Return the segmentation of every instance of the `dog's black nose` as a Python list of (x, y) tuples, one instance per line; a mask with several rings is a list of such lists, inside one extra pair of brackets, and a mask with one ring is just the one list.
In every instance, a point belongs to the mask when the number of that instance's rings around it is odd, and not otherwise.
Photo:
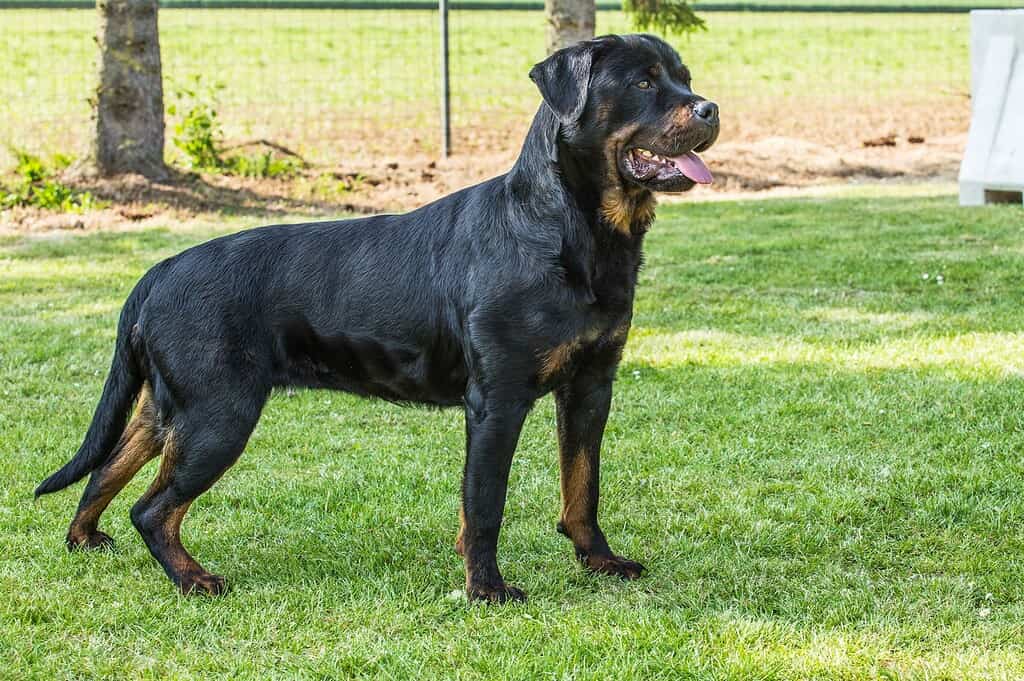
[(717, 121), (718, 117), (718, 108), (715, 103), (708, 101), (699, 101), (693, 108), (693, 114), (698, 118), (708, 123), (713, 123)]

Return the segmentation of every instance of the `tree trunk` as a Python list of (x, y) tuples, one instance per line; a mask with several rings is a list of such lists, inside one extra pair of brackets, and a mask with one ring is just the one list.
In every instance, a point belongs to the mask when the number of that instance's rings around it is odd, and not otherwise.
[(596, 5), (594, 0), (545, 0), (545, 12), (547, 23), (547, 50), (549, 54), (557, 50), (583, 40), (594, 38)]
[(99, 21), (98, 42), (101, 53), (98, 88), (95, 103), (96, 125), (93, 154), (98, 172), (105, 176), (123, 173), (139, 173), (151, 179), (165, 179), (168, 173), (164, 160), (164, 115), (161, 62), (158, 29), (158, 0), (98, 0)]

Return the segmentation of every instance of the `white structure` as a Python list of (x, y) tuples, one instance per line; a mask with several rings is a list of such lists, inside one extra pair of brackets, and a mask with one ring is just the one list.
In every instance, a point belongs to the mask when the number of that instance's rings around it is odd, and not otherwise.
[(973, 10), (971, 14), (972, 117), (966, 150), (959, 173), (960, 205), (979, 205), (995, 202), (1024, 202), (1024, 81), (1024, 10)]

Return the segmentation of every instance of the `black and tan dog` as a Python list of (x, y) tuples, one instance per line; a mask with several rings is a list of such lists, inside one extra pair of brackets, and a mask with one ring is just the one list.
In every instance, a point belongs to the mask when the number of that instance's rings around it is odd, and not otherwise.
[(140, 280), (122, 308), (111, 370), (85, 440), (75, 457), (38, 487), (36, 495), (57, 491), (92, 473), (66, 538), (70, 548), (94, 548), (112, 543), (97, 522), (111, 500), (148, 460), (163, 455), (156, 479), (131, 511), (132, 521), (169, 577), (184, 591), (223, 592), (224, 580), (206, 571), (183, 547), (178, 532), (187, 509), (238, 459), (274, 386), (331, 388), (398, 402), (463, 407), (466, 421), (466, 451), (458, 551), (464, 558), (468, 596), (495, 601), (524, 598), (522, 591), (505, 584), (495, 559), (510, 467), (523, 422), (536, 399), (553, 390), (556, 395), (563, 509), (557, 529), (572, 540), (577, 556), (594, 572), (637, 578), (645, 568), (612, 552), (598, 523), (599, 453), (616, 370), (629, 331), (643, 236), (654, 216), (654, 191), (680, 192), (712, 178), (696, 153), (712, 145), (719, 130), (717, 106), (692, 93), (689, 72), (670, 45), (649, 35), (603, 37), (560, 50), (530, 72), (544, 99), (512, 171), (404, 215), (262, 228), (215, 239), (157, 264)]

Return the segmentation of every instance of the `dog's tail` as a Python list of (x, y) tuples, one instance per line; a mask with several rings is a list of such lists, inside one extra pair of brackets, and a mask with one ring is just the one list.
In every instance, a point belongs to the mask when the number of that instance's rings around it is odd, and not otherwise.
[(142, 306), (152, 286), (151, 277), (144, 277), (128, 297), (120, 316), (113, 360), (98, 404), (84, 440), (77, 452), (64, 466), (44, 480), (35, 490), (35, 497), (61, 490), (76, 482), (101, 465), (109, 456), (116, 445), (126, 426), (129, 413), (143, 385), (143, 372), (133, 347), (132, 336)]

